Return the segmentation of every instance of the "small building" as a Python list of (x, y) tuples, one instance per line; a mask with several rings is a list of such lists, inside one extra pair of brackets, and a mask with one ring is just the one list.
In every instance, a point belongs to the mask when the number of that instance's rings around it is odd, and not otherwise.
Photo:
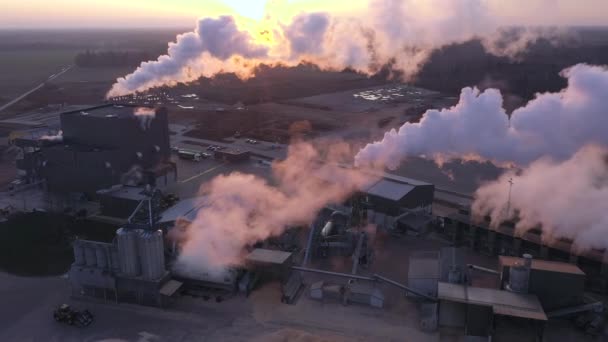
[(537, 297), (532, 294), (521, 294), (502, 290), (439, 282), (438, 287), (439, 311), (439, 323), (440, 327), (463, 328), (466, 336), (487, 338), (494, 335), (500, 336), (502, 332), (494, 329), (495, 325), (502, 326), (496, 322), (503, 320), (509, 321), (514, 320), (519, 321), (517, 341), (536, 341), (542, 334), (547, 317)]
[[(536, 295), (546, 311), (550, 311), (562, 308), (582, 304), (585, 286), (585, 274), (578, 266), (569, 263), (534, 259), (531, 262), (528, 284), (528, 293)], [(508, 256), (500, 256), (499, 261), (501, 277), (501, 288), (504, 288), (509, 282), (510, 268), (515, 266), (523, 264), (523, 258), (512, 257)]]
[(290, 268), (292, 264), (292, 253), (276, 250), (257, 248), (250, 253), (245, 258), (246, 263), (249, 268), (266, 275), (281, 280), (285, 280), (290, 271)]
[(366, 195), (367, 201), (375, 211), (391, 216), (399, 216), (403, 211), (403, 209), (426, 209), (429, 213), (433, 202), (435, 188), (433, 184), (394, 175), (384, 174), (382, 178), (361, 191)]
[(240, 162), (249, 160), (250, 156), (250, 152), (245, 150), (236, 149), (232, 149), (228, 148), (228, 149), (219, 150), (215, 151), (214, 156), (215, 159), (220, 160), (226, 162)]

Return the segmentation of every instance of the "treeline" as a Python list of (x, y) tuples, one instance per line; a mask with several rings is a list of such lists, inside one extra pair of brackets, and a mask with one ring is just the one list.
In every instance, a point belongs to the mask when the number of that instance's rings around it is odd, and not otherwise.
[(133, 67), (138, 66), (141, 62), (150, 60), (154, 58), (149, 52), (143, 51), (92, 51), (88, 50), (78, 54), (75, 58), (75, 64), (80, 67)]
[(522, 101), (530, 100), (537, 92), (558, 91), (565, 87), (567, 82), (559, 73), (563, 69), (579, 63), (586, 63), (602, 65), (608, 64), (608, 41), (602, 41), (595, 44), (582, 44), (559, 46), (554, 46), (542, 40), (527, 49), (519, 58), (515, 59), (494, 56), (487, 53), (479, 41), (471, 41), (464, 43), (451, 45), (435, 51), (428, 62), (417, 76), (415, 84), (422, 87), (441, 91), (449, 93), (458, 94), (463, 86), (477, 86), (481, 88), (494, 87), (500, 89), (503, 93), (510, 94), (520, 97)]

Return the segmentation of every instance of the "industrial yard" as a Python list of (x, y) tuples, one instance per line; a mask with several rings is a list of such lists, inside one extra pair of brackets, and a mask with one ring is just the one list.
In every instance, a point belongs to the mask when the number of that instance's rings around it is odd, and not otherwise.
[[(294, 341), (531, 342), (608, 341), (608, 146), (606, 113), (608, 93), (608, 30), (597, 25), (601, 4), (572, 7), (560, 1), (558, 15), (543, 2), (529, 8), (485, 1), (438, 0), (431, 4), (407, 1), (353, 1), (352, 7), (313, 1), (260, 2), (260, 13), (253, 15), (257, 2), (211, 0), (198, 4), (87, 4), (87, 10), (73, 4), (78, 23), (59, 1), (37, 27), (11, 28), (27, 10), (13, 6), (7, 30), (0, 19), (0, 234), (0, 341), (89, 341), (93, 342), (214, 341)], [(527, 11), (547, 14), (546, 22)], [(76, 29), (56, 25), (64, 20)]]

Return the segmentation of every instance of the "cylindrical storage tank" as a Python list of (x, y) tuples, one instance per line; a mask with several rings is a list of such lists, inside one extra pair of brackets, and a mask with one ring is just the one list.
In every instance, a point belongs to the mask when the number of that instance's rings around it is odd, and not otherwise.
[(96, 246), (95, 250), (96, 256), (97, 267), (101, 269), (106, 269), (108, 264), (107, 257), (107, 255), (104, 247), (100, 246)]
[(530, 269), (523, 265), (515, 265), (510, 268), (509, 273), (509, 281), (508, 290), (519, 293), (528, 293), (528, 285), (529, 279)]
[(84, 248), (81, 243), (78, 240), (73, 243), (74, 263), (76, 265), (81, 266), (85, 264)]
[(119, 258), (117, 249), (113, 248), (112, 248), (110, 252), (111, 268), (112, 271), (115, 272), (115, 273), (120, 272), (120, 258)]
[(155, 280), (160, 278), (165, 272), (163, 234), (161, 230), (155, 231), (141, 231), (139, 238), (139, 251), (142, 274), (142, 278), (149, 280)]
[(84, 244), (83, 246), (86, 265), (86, 266), (91, 267), (95, 267), (97, 263), (96, 257), (95, 250), (93, 246)]
[(138, 232), (135, 230), (121, 228), (117, 230), (118, 255), (120, 263), (120, 271), (123, 275), (134, 277), (140, 275), (140, 266), (137, 249), (138, 245)]

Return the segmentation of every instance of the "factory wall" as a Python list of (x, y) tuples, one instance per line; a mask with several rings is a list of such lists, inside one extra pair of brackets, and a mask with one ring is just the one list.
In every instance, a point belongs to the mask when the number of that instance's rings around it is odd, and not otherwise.
[[(543, 271), (545, 270), (532, 269), (530, 273), (528, 293), (535, 294), (541, 303), (546, 312), (562, 308), (581, 304), (582, 297), (585, 289), (585, 276), (577, 274)], [(510, 267), (504, 266), (501, 271), (501, 277), (503, 285), (509, 282), (509, 271)]]
[(466, 304), (444, 300), (441, 300), (439, 306), (439, 325), (444, 327), (459, 328), (464, 328), (465, 324), (466, 312)]
[[(64, 141), (55, 145), (42, 147), (40, 151), (39, 175), (46, 180), (48, 191), (61, 193), (82, 192), (94, 197), (97, 190), (123, 183), (125, 177), (135, 166), (144, 170), (152, 168), (164, 173), (165, 169), (156, 167), (169, 162), (170, 154), (167, 114), (166, 109), (159, 109), (147, 128), (142, 128), (142, 123), (136, 116), (112, 117), (99, 117), (92, 115), (83, 115), (79, 112), (62, 113), (61, 119)], [(156, 171), (143, 174), (141, 183), (154, 184), (159, 175)]]
[[(608, 251), (594, 251), (581, 255), (569, 245), (546, 246), (541, 244), (541, 238), (533, 232), (528, 233), (521, 237), (514, 237), (514, 229), (503, 226), (496, 229), (491, 229), (471, 224), (468, 216), (458, 214), (443, 218), (445, 224), (443, 232), (456, 246), (466, 246), (478, 252), (490, 255), (507, 255), (520, 256), (524, 253), (529, 253), (536, 258), (564, 262), (569, 262), (577, 265), (587, 274), (583, 281), (579, 280), (572, 280), (573, 284), (565, 284), (572, 291), (578, 291), (582, 281), (586, 290), (601, 293), (608, 293)], [(561, 281), (561, 279), (550, 279), (546, 282)]]
[(157, 161), (151, 157), (155, 145), (160, 148), (159, 154), (165, 159), (169, 159), (170, 154), (167, 110), (161, 107), (143, 130), (141, 121), (135, 116), (119, 117), (99, 117), (92, 115), (82, 115), (78, 112), (70, 112), (61, 114), (61, 124), (64, 141), (71, 144), (113, 149), (128, 149), (141, 152), (144, 156), (142, 166), (147, 168), (153, 166)]

